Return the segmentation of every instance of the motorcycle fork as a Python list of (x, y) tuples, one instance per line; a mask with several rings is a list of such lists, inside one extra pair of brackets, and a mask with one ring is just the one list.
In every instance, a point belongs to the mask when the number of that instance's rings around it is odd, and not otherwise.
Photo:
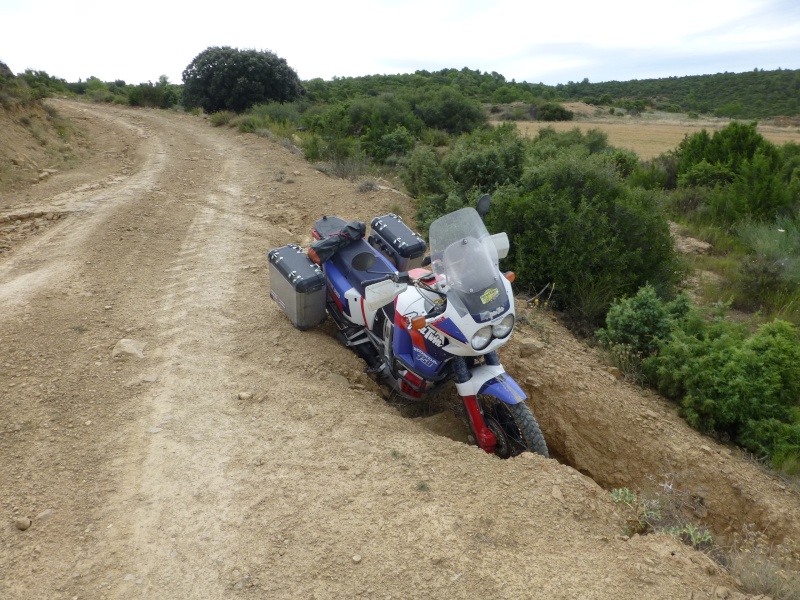
[[(477, 398), (474, 394), (467, 396), (462, 396), (470, 424), (472, 430), (476, 438), (478, 445), (486, 452), (490, 454), (494, 453), (497, 441), (495, 435), (487, 426)], [(453, 360), (453, 366), (454, 376), (457, 383), (465, 383), (470, 380), (471, 375), (467, 366), (466, 361), (463, 357), (455, 357)]]

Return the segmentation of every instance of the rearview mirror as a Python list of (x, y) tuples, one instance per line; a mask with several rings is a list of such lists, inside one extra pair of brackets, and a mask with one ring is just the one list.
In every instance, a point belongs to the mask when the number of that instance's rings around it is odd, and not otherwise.
[(476, 210), (481, 218), (483, 220), (486, 215), (489, 211), (491, 204), (491, 198), (489, 194), (484, 194), (479, 200), (476, 207)]

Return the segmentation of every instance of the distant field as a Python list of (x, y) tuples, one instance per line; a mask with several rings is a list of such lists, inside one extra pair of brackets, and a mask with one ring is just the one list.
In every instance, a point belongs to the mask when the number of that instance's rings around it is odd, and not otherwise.
[[(633, 150), (641, 159), (649, 160), (668, 150), (673, 149), (679, 144), (686, 134), (692, 134), (704, 128), (710, 132), (723, 128), (728, 122), (723, 120), (700, 122), (668, 118), (652, 120), (626, 117), (617, 123), (609, 118), (593, 118), (589, 117), (570, 122), (517, 122), (518, 129), (526, 136), (535, 136), (542, 127), (551, 126), (558, 131), (566, 131), (578, 127), (585, 132), (591, 129), (600, 129), (608, 134), (609, 145)], [(758, 130), (765, 137), (777, 144), (793, 141), (800, 144), (800, 128), (759, 125)]]

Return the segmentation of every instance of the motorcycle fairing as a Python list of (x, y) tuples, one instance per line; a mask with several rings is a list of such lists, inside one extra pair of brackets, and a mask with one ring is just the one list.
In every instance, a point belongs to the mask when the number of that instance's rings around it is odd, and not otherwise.
[(465, 344), (469, 342), (460, 330), (450, 318), (442, 317), (441, 319), (432, 323), (432, 326), (449, 336)]
[(456, 387), (460, 396), (475, 396), (481, 394), (485, 394), (493, 396), (507, 404), (517, 404), (526, 400), (527, 396), (511, 376), (507, 374), (501, 365), (480, 365), (472, 369), (470, 380), (464, 383), (456, 383)]
[(392, 345), (394, 356), (412, 370), (428, 378), (434, 378), (439, 375), (446, 359), (449, 355), (444, 349), (447, 344), (446, 338), (433, 332), (427, 337), (421, 331), (409, 330), (406, 326), (406, 318), (396, 310), (395, 315), (395, 325)]

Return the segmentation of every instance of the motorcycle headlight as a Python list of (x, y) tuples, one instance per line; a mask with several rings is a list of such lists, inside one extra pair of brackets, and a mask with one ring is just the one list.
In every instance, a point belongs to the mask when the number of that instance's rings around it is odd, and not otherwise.
[(492, 327), (487, 325), (488, 326), (483, 327), (474, 334), (471, 340), (472, 347), (476, 350), (481, 350), (487, 347), (492, 340)]
[(513, 314), (508, 314), (498, 323), (492, 326), (494, 336), (498, 338), (504, 338), (508, 336), (512, 332), (515, 322), (515, 318)]

